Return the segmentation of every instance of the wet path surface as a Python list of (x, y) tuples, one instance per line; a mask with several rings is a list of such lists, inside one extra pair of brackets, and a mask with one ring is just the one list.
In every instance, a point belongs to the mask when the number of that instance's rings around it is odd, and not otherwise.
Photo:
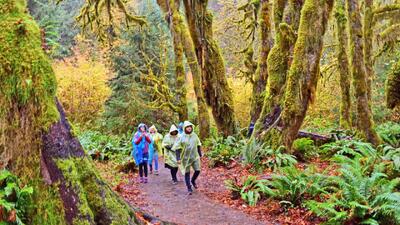
[[(169, 170), (164, 167), (162, 162), (160, 162), (160, 174), (157, 176), (153, 174), (149, 175), (149, 183), (138, 185), (143, 193), (144, 191), (144, 198), (148, 205), (143, 209), (164, 220), (180, 224), (193, 225), (254, 225), (265, 224), (258, 221), (244, 213), (227, 207), (219, 203), (216, 203), (200, 192), (195, 190), (192, 195), (188, 195), (182, 176), (178, 171), (178, 178), (180, 182), (176, 185), (172, 184)], [(199, 186), (201, 186), (201, 174), (198, 181)]]

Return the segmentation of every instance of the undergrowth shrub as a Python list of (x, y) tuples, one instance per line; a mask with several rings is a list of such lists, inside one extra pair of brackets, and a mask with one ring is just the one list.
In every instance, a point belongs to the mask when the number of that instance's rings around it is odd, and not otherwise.
[(301, 159), (302, 161), (306, 161), (314, 157), (317, 157), (318, 155), (316, 151), (317, 151), (317, 149), (314, 143), (314, 141), (309, 138), (298, 138), (300, 139), (296, 139), (293, 143), (293, 149), (297, 158)]
[(341, 154), (334, 159), (339, 163), (341, 167), (339, 171), (340, 175), (336, 177), (332, 177), (334, 190), (323, 202), (312, 200), (306, 202), (307, 207), (312, 211), (319, 216), (327, 218), (327, 224), (400, 224), (400, 193), (396, 191), (400, 182), (399, 178), (393, 179), (389, 179), (387, 175), (382, 172), (382, 164), (372, 164), (372, 172), (371, 165), (365, 161), (363, 156), (357, 156), (354, 158), (350, 158)]
[(263, 143), (259, 143), (253, 139), (248, 143), (242, 147), (242, 156), (244, 165), (251, 165), (253, 169), (257, 170), (261, 170), (265, 168), (270, 168), (275, 171), (277, 168), (293, 165), (297, 163), (296, 158), (292, 155), (287, 154), (283, 152), (285, 148), (281, 147), (277, 149), (273, 149)]
[(27, 209), (32, 203), (30, 198), (33, 193), (33, 188), (28, 186), (22, 186), (18, 178), (11, 173), (7, 170), (1, 170), (0, 173), (0, 224), (12, 224), (23, 225), (26, 219), (24, 216)]
[(221, 136), (217, 136), (215, 137), (210, 139), (207, 144), (210, 148), (206, 153), (205, 155), (207, 156), (210, 161), (209, 162), (209, 166), (213, 167), (220, 166), (225, 166), (227, 165), (236, 158), (240, 155), (240, 151), (241, 147), (245, 144), (245, 140), (239, 140), (232, 136), (227, 136), (229, 137), (225, 138)]
[(131, 138), (130, 135), (115, 136), (113, 135), (106, 135), (96, 131), (87, 130), (80, 133), (79, 136), (79, 140), (87, 154), (96, 160), (104, 161), (112, 159), (118, 162), (130, 159), (130, 153), (132, 150)]
[(381, 139), (388, 145), (392, 145), (391, 146), (396, 148), (400, 148), (400, 124), (398, 123), (390, 122), (379, 125), (376, 129), (376, 130)]
[(255, 176), (254, 176), (249, 175), (243, 182), (243, 184), (241, 184), (236, 180), (231, 180), (233, 179), (227, 180), (225, 182), (225, 186), (231, 191), (232, 195), (232, 199), (237, 199), (240, 197), (247, 203), (251, 206), (256, 206), (257, 203), (262, 197), (266, 196), (267, 193), (270, 194), (268, 187), (266, 186), (267, 180), (259, 179)]

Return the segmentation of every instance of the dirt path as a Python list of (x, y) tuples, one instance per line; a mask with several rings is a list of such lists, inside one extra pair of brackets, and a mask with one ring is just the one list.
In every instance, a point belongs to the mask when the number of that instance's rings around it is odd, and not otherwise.
[[(175, 222), (179, 224), (194, 225), (257, 225), (265, 224), (250, 217), (244, 213), (227, 207), (219, 203), (214, 202), (199, 191), (195, 191), (192, 195), (188, 196), (181, 174), (178, 172), (180, 182), (176, 185), (172, 185), (169, 170), (164, 168), (162, 162), (159, 164), (162, 165), (158, 176), (154, 175), (150, 175), (149, 179), (149, 183), (138, 185), (143, 193), (144, 191), (144, 199), (148, 205), (143, 209), (150, 212), (155, 216), (167, 221)], [(201, 186), (201, 174), (198, 182)]]

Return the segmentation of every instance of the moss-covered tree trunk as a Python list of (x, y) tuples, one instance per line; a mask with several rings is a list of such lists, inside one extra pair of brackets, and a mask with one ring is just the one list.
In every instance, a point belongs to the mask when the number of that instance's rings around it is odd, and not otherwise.
[(398, 61), (398, 62), (394, 64), (390, 70), (387, 78), (385, 90), (386, 100), (386, 104), (388, 108), (393, 110), (393, 119), (398, 122), (400, 122), (399, 111), (400, 113), (400, 61)]
[(55, 101), (56, 89), (56, 81), (50, 62), (41, 47), (41, 41), (40, 30), (31, 17), (26, 14), (26, 5), (25, 0), (0, 0), (0, 151), (0, 169), (7, 168), (20, 177), (24, 184), (28, 184), (34, 188), (33, 200), (34, 206), (27, 211), (27, 224), (45, 224), (49, 225), (72, 224), (145, 224), (149, 221), (158, 222), (153, 218), (130, 206), (114, 193), (97, 173), (91, 162), (86, 156), (79, 142), (71, 133), (71, 128), (60, 105)]
[(369, 106), (368, 93), (368, 87), (367, 78), (364, 61), (363, 55), (364, 43), (362, 37), (363, 37), (363, 33), (361, 21), (360, 6), (358, 0), (347, 0), (347, 6), (349, 22), (349, 29), (350, 33), (349, 37), (350, 43), (350, 59), (351, 69), (353, 80), (354, 92), (356, 100), (357, 114), (357, 127), (362, 134), (367, 140), (376, 145), (380, 142), (377, 134), (374, 129), (374, 124), (372, 118), (372, 114), (371, 110)]
[(283, 143), (289, 150), (293, 142), (297, 136), (306, 114), (310, 102), (314, 102), (319, 75), (319, 63), (323, 46), (323, 38), (326, 30), (327, 24), (334, 0), (306, 0), (302, 9), (300, 23), (298, 33), (298, 37), (294, 49), (293, 63), (291, 65), (288, 75), (283, 109), (282, 114), (282, 121), (283, 127), (282, 131), (283, 139)]
[(184, 50), (181, 38), (180, 16), (179, 13), (174, 13), (176, 7), (179, 9), (179, 1), (172, 0), (168, 0), (166, 3), (168, 11), (169, 16), (168, 20), (170, 27), (171, 34), (173, 38), (173, 42), (175, 59), (175, 67), (176, 87), (175, 91), (179, 109), (178, 112), (179, 120), (182, 121), (188, 120), (188, 111), (186, 95), (187, 95), (186, 81), (184, 65)]
[(367, 96), (369, 101), (369, 105), (371, 103), (372, 95), (372, 81), (374, 77), (374, 71), (373, 66), (374, 62), (373, 59), (374, 59), (372, 51), (373, 49), (373, 0), (364, 0), (364, 21), (363, 25), (364, 49), (364, 59), (366, 76), (367, 88)]
[(340, 114), (340, 127), (346, 129), (351, 128), (351, 119), (350, 114), (351, 110), (350, 79), (350, 75), (348, 57), (347, 53), (348, 41), (347, 28), (346, 24), (347, 22), (347, 16), (345, 4), (345, 0), (337, 0), (335, 4), (336, 33), (336, 37), (338, 42), (336, 49), (336, 51), (338, 62), (338, 68), (340, 80), (341, 95)]
[(210, 120), (208, 112), (207, 106), (202, 88), (202, 81), (200, 68), (197, 59), (195, 50), (194, 45), (192, 40), (187, 26), (184, 22), (179, 10), (180, 2), (176, 2), (174, 7), (171, 7), (173, 2), (169, 2), (158, 0), (158, 4), (165, 13), (170, 12), (172, 16), (178, 25), (179, 30), (175, 28), (173, 32), (180, 36), (180, 39), (186, 59), (192, 73), (194, 90), (196, 95), (197, 104), (198, 110), (198, 122), (200, 130), (200, 136), (203, 140), (209, 136), (210, 126)]
[(251, 117), (251, 122), (255, 123), (259, 117), (261, 113), (264, 99), (265, 95), (266, 86), (268, 77), (267, 60), (270, 50), (271, 50), (273, 41), (271, 35), (271, 22), (270, 18), (271, 14), (270, 4), (268, 0), (262, 0), (261, 3), (259, 27), (260, 25), (260, 41), (261, 39), (260, 55), (258, 61), (258, 66), (254, 77), (253, 92), (252, 98)]
[(287, 0), (273, 0), (273, 16), (275, 31), (275, 43), (268, 56), (267, 60), (268, 78), (265, 97), (264, 96), (263, 107), (260, 116), (255, 125), (254, 132), (254, 136), (258, 139), (268, 142), (273, 146), (276, 144), (280, 145), (280, 143), (273, 143), (276, 141), (270, 138), (275, 131), (273, 127), (280, 116), (282, 101), (284, 94), (287, 72), (290, 65), (293, 52), (293, 47), (297, 37), (295, 33), (298, 29), (300, 16), (300, 10), (304, 2), (303, 1)]
[(189, 29), (195, 48), (198, 61), (201, 69), (204, 94), (207, 103), (211, 106), (214, 119), (218, 128), (219, 132), (226, 136), (236, 132), (236, 125), (233, 102), (233, 96), (231, 88), (229, 86), (226, 75), (225, 67), (221, 52), (213, 36), (212, 23), (213, 20), (212, 15), (207, 9), (208, 0), (184, 0), (185, 9), (185, 13)]

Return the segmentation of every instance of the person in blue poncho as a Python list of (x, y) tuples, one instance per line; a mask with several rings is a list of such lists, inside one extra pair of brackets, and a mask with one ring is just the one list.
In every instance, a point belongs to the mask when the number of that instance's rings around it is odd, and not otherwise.
[(146, 183), (148, 182), (147, 178), (148, 174), (148, 165), (149, 155), (150, 145), (152, 141), (150, 136), (147, 132), (148, 128), (145, 124), (141, 123), (138, 127), (138, 131), (135, 134), (132, 140), (133, 150), (131, 154), (134, 158), (135, 162), (139, 167), (140, 184), (141, 183)]
[(183, 134), (183, 127), (184, 123), (182, 122), (181, 121), (178, 125), (178, 130), (179, 134)]

